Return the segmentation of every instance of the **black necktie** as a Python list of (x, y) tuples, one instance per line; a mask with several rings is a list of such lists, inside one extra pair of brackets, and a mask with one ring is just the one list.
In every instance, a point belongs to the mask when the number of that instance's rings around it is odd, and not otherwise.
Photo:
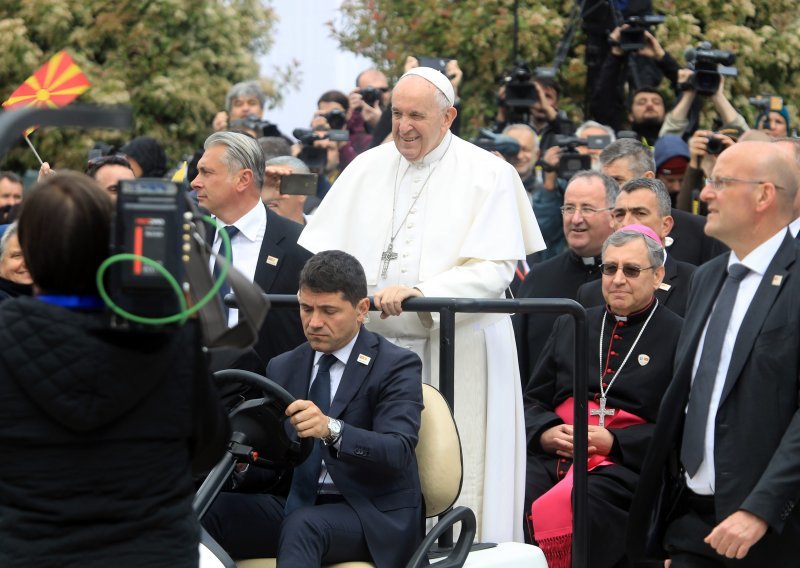
[[(321, 452), (322, 440), (315, 439), (312, 452), (306, 460), (294, 469), (290, 491), (286, 501), (285, 514), (287, 515), (299, 507), (313, 505), (315, 501), (321, 468)], [(322, 412), (327, 415), (330, 409), (331, 393), (331, 383), (330, 368), (337, 360), (333, 354), (325, 354), (319, 359), (317, 375), (309, 391), (309, 400), (315, 403)]]
[[(226, 322), (229, 310), (224, 303), (224, 298), (230, 291), (230, 286), (226, 278), (218, 292), (219, 295), (223, 302), (225, 317), (226, 315)], [(234, 236), (239, 233), (239, 229), (231, 224), (223, 228), (228, 235), (230, 240), (232, 241)], [(213, 268), (213, 274), (216, 281), (219, 277), (221, 270), (220, 264), (222, 264), (215, 261)], [(231, 244), (230, 262), (233, 267), (233, 247)], [(224, 254), (224, 243), (220, 244), (219, 254)]]
[(749, 270), (745, 265), (736, 264), (729, 266), (728, 273), (710, 318), (698, 367), (692, 384), (684, 428), (681, 449), (681, 460), (689, 476), (694, 476), (703, 461), (706, 426), (711, 398), (721, 357), (721, 351), (740, 283)]

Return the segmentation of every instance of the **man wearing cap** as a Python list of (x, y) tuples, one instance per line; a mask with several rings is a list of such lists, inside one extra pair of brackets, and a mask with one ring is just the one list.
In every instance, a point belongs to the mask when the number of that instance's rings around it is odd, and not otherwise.
[[(607, 238), (603, 245), (602, 286), (605, 305), (589, 308), (586, 313), (587, 333), (586, 353), (589, 418), (588, 446), (589, 460), (588, 492), (589, 554), (592, 568), (623, 566), (624, 544), (627, 513), (638, 479), (638, 473), (650, 442), (661, 399), (672, 377), (672, 363), (681, 327), (681, 318), (660, 304), (653, 294), (663, 279), (663, 249), (659, 236), (647, 226), (629, 224)], [(573, 415), (574, 323), (570, 317), (562, 316), (555, 325), (525, 392), (525, 408), (528, 448), (526, 503), (534, 540), (544, 551), (551, 568), (569, 567), (572, 527), (572, 511)]]
[(688, 144), (678, 135), (667, 135), (657, 141), (654, 148), (654, 157), (656, 168), (656, 177), (663, 182), (667, 189), (673, 206), (675, 206), (676, 202), (690, 158)]
[[(612, 221), (615, 229), (634, 223), (646, 226), (653, 230), (663, 243), (671, 231), (674, 222), (670, 212), (670, 200), (665, 185), (658, 179), (638, 178), (625, 183), (620, 189), (615, 198), (615, 203), (611, 213)], [(664, 305), (680, 316), (684, 316), (688, 295), (689, 280), (696, 267), (691, 264), (674, 259), (671, 255), (666, 255), (664, 266), (665, 272), (664, 277), (654, 295)], [(602, 305), (604, 300), (600, 281), (587, 282), (577, 291), (577, 301), (585, 307)]]
[[(299, 243), (312, 252), (337, 248), (353, 254), (363, 265), (380, 317), (373, 316), (366, 327), (421, 355), (426, 380), (438, 383), (438, 326), (428, 313), (404, 313), (401, 304), (407, 298), (421, 296), (437, 297), (502, 298), (519, 260), (545, 246), (519, 176), (511, 165), (448, 132), (455, 115), (453, 86), (445, 76), (432, 68), (416, 67), (402, 76), (392, 93), (392, 129), (394, 141), (360, 154), (344, 171), (302, 233)], [(460, 318), (456, 329), (455, 414), (463, 442), (466, 475), (460, 502), (474, 508), (479, 524), (479, 539), (496, 541), (522, 540), (521, 518), (524, 486), (524, 429), (521, 395), (512, 328), (509, 316), (494, 314)]]

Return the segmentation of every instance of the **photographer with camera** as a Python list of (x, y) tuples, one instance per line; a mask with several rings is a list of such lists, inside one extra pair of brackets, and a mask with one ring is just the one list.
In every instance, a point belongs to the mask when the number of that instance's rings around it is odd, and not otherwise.
[[(700, 93), (695, 89), (696, 77), (696, 71), (689, 69), (679, 69), (678, 74), (678, 87), (681, 95), (675, 106), (667, 115), (661, 128), (659, 136), (666, 136), (672, 134), (684, 137), (690, 126), (690, 115), (694, 106), (698, 106), (697, 113), (702, 100), (696, 103), (697, 95), (705, 96), (710, 100), (723, 124), (745, 131), (749, 128), (743, 116), (739, 114), (724, 94), (724, 76), (718, 75), (719, 83), (715, 86), (711, 79), (702, 79)], [(711, 93), (707, 92), (709, 87), (716, 87)]]
[(560, 86), (554, 78), (544, 76), (533, 78), (526, 65), (518, 63), (514, 69), (505, 76), (504, 83), (498, 90), (498, 107), (493, 130), (500, 133), (507, 124), (522, 123), (530, 125), (538, 134), (540, 152), (545, 152), (556, 144), (555, 137), (561, 135), (572, 135), (575, 129), (574, 125), (565, 112), (558, 109)]
[(245, 81), (234, 84), (229, 90), (225, 98), (225, 110), (217, 113), (213, 119), (212, 126), (214, 131), (226, 130), (229, 125), (229, 121), (251, 117), (260, 120), (263, 116), (264, 105), (266, 101), (266, 95), (257, 81)]
[[(790, 130), (790, 117), (788, 108), (781, 102), (781, 106), (776, 110), (768, 105), (763, 105), (761, 111), (755, 121), (755, 128), (762, 130), (774, 138), (779, 138), (789, 136)], [(769, 97), (769, 99), (776, 98), (780, 100), (780, 97)], [(753, 98), (750, 103), (754, 103)]]
[(101, 264), (109, 257), (113, 201), (94, 181), (82, 174), (66, 172), (48, 176), (31, 191), (20, 214), (18, 238), (37, 296), (13, 298), (0, 303), (0, 451), (5, 458), (0, 461), (0, 566), (164, 566), (197, 567), (200, 527), (192, 505), (195, 475), (208, 471), (223, 454), (229, 437), (228, 421), (210, 379), (196, 322), (190, 319), (181, 327), (159, 327), (144, 331), (112, 327), (97, 288), (96, 275)]
[(367, 69), (359, 74), (356, 79), (356, 88), (348, 94), (347, 117), (347, 129), (351, 132), (355, 153), (360, 153), (370, 148), (373, 140), (372, 133), (389, 103), (390, 91), (387, 78), (384, 74), (376, 69)]
[(664, 20), (661, 16), (645, 16), (627, 19), (625, 24), (613, 30), (608, 38), (612, 46), (601, 68), (589, 105), (590, 113), (595, 120), (608, 125), (618, 132), (622, 129), (625, 111), (625, 96), (624, 87), (626, 80), (632, 92), (627, 118), (631, 128), (651, 146), (655, 144), (664, 118), (665, 108), (663, 95), (656, 89), (665, 76), (674, 86), (677, 82), (678, 63), (660, 44), (647, 28), (651, 25)]
[(698, 195), (705, 184), (705, 179), (710, 176), (718, 155), (725, 149), (735, 144), (742, 132), (742, 128), (732, 125), (727, 125), (718, 131), (700, 130), (695, 131), (688, 142), (690, 158), (676, 202), (676, 208), (680, 210), (698, 214), (705, 214), (705, 207), (700, 204)]

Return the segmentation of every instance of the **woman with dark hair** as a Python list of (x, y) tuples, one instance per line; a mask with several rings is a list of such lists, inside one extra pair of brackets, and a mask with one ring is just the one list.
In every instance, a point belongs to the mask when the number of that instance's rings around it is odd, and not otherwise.
[(18, 237), (34, 283), (36, 295), (7, 300), (0, 305), (0, 482), (0, 566), (198, 566), (199, 525), (192, 508), (193, 475), (209, 470), (223, 453), (228, 436), (228, 423), (209, 378), (195, 324), (138, 332), (111, 328), (97, 292), (94, 274), (107, 256), (112, 215), (111, 199), (89, 178), (73, 172), (50, 175), (27, 197), (19, 218)]

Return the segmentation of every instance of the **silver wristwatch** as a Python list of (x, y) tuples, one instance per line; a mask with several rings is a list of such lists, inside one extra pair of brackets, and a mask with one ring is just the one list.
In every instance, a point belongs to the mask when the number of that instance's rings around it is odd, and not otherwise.
[(328, 417), (328, 427), (330, 432), (328, 436), (322, 438), (323, 443), (327, 446), (333, 445), (338, 441), (341, 436), (342, 432), (342, 427), (343, 425), (341, 421), (333, 418)]

